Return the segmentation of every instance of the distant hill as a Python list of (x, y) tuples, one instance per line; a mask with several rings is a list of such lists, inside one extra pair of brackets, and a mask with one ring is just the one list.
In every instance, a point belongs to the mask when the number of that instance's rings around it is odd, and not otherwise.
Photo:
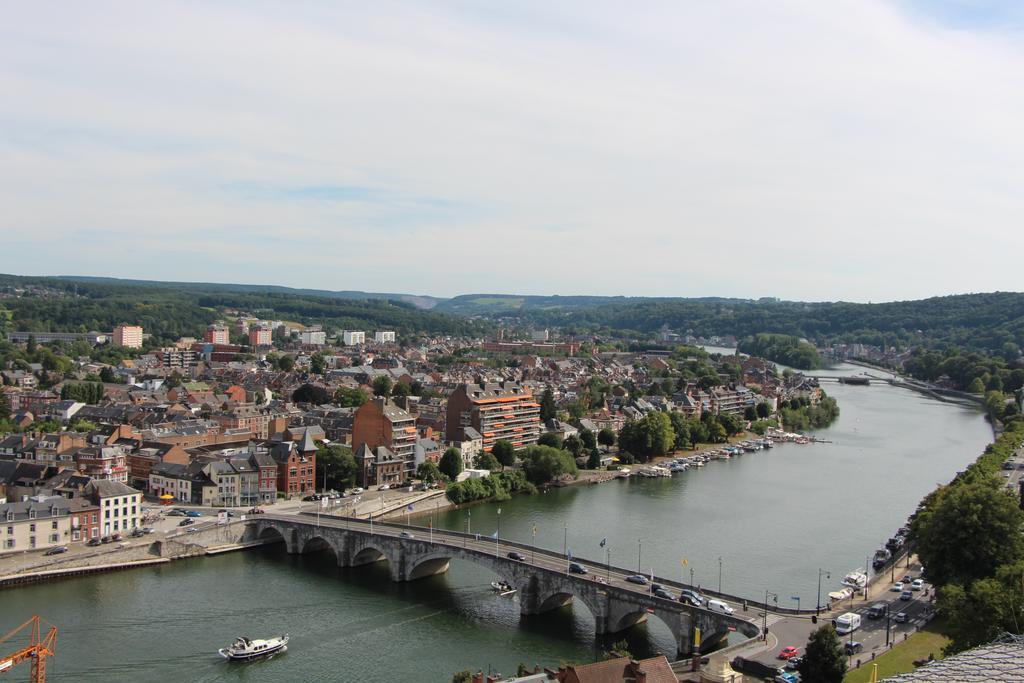
[(402, 301), (412, 304), (418, 308), (428, 310), (433, 308), (445, 299), (426, 295), (417, 295), (394, 293), (378, 293), (349, 290), (338, 291), (297, 288), (275, 285), (264, 285), (194, 282), (159, 281), (72, 275), (55, 276), (60, 280), (72, 281), (174, 288), (181, 289), (201, 289), (205, 291), (258, 292), (270, 292), (332, 298), (355, 299), (382, 299)]
[(711, 302), (741, 301), (721, 298), (704, 298), (688, 299), (651, 297), (591, 296), (582, 295), (564, 296), (552, 295), (548, 296), (493, 294), (467, 294), (440, 301), (437, 305), (438, 311), (471, 316), (491, 316), (522, 313), (527, 314), (538, 311), (558, 311), (562, 312), (613, 305), (622, 305), (629, 306), (634, 304), (665, 301), (690, 301)]

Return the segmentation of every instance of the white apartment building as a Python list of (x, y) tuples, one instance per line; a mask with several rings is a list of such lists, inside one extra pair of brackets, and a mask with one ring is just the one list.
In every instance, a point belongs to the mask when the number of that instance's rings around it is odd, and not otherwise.
[(374, 341), (378, 343), (392, 343), (396, 341), (396, 336), (394, 331), (376, 331), (374, 334)]
[(326, 344), (326, 333), (319, 327), (312, 327), (299, 332), (299, 340), (302, 344), (322, 346)]
[(342, 332), (343, 343), (347, 346), (351, 346), (365, 344), (365, 332), (361, 331), (349, 331), (347, 330)]
[(104, 480), (93, 480), (86, 486), (86, 492), (100, 508), (100, 517), (101, 535), (106, 536), (131, 530), (140, 527), (142, 493), (120, 482)]

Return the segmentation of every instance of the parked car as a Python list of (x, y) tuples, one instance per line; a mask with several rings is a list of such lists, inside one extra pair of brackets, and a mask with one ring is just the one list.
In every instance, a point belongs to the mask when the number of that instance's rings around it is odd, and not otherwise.
[(637, 574), (625, 576), (625, 580), (629, 582), (641, 585), (648, 585), (648, 579), (644, 576)]
[(895, 623), (904, 623), (908, 622), (909, 618), (907, 613), (902, 611), (895, 614), (894, 619)]
[(168, 512), (168, 516), (173, 516), (180, 517), (185, 516), (185, 512), (180, 510), (175, 509)]
[(380, 491), (386, 491), (390, 489), (392, 487), (388, 484), (383, 484), (379, 486), (377, 490)]
[(657, 597), (668, 600), (676, 600), (676, 596), (666, 589), (662, 588), (659, 588), (652, 593)]
[(511, 551), (507, 553), (507, 557), (510, 559), (522, 562), (526, 562), (526, 557), (521, 553), (515, 551)]
[(130, 534), (131, 537), (137, 538), (143, 536), (145, 532), (140, 528), (134, 528)]
[(792, 671), (796, 671), (799, 667), (803, 660), (803, 658), (799, 656), (794, 656), (787, 661), (785, 665), (785, 669)]
[(414, 536), (413, 534), (407, 531), (403, 531), (398, 535), (402, 538), (412, 539)]
[(186, 518), (181, 520), (178, 524), (179, 527), (182, 527), (192, 525), (195, 523), (194, 519), (190, 518)]
[(921, 591), (924, 587), (924, 581), (920, 579), (916, 579), (912, 582), (910, 587), (912, 591)]
[(263, 514), (266, 512), (262, 509), (257, 507), (254, 507), (248, 510), (248, 514)]
[(315, 502), (321, 500), (322, 496), (318, 494), (312, 494), (304, 497), (302, 499), (303, 502)]
[(92, 538), (87, 541), (86, 545), (90, 547), (93, 547), (101, 545), (101, 540), (98, 538)]
[(896, 592), (898, 593), (904, 591), (904, 586), (903, 582), (897, 582), (890, 588), (890, 592)]
[(188, 534), (189, 533), (195, 533), (199, 531), (199, 529), (195, 527), (191, 527), (187, 529)]
[(351, 494), (356, 495), (364, 493), (364, 489), (361, 487), (356, 487), (351, 490)]
[(197, 510), (189, 510), (185, 512), (186, 517), (195, 518), (202, 517), (203, 513)]
[(588, 570), (583, 566), (578, 563), (574, 562), (570, 562), (568, 568), (569, 573), (582, 574), (587, 574)]
[(912, 591), (908, 590), (904, 590), (900, 595), (900, 600), (907, 601), (913, 599), (913, 595)]
[(863, 643), (858, 641), (849, 641), (844, 644), (844, 649), (845, 653), (849, 656), (859, 653), (863, 650)]
[(664, 588), (666, 587), (659, 583), (653, 582), (650, 585), (650, 589), (652, 593), (657, 590), (662, 589), (666, 589)]
[(44, 555), (49, 556), (60, 554), (64, 553), (68, 551), (68, 547), (64, 545), (56, 546), (51, 548), (44, 553)]
[(151, 527), (143, 527), (142, 530), (144, 534), (150, 534), (154, 533), (154, 529)]
[(106, 544), (110, 543), (111, 541), (111, 537), (109, 536), (105, 536), (101, 538), (101, 543)]
[(799, 650), (794, 646), (786, 646), (780, 650), (777, 656), (778, 659), (782, 659), (787, 660), (797, 656)]
[(235, 517), (235, 513), (232, 511), (226, 509), (222, 509), (218, 511), (218, 514), (226, 514), (229, 518), (231, 517)]
[(782, 672), (777, 674), (774, 680), (777, 683), (799, 683), (800, 681), (799, 675), (793, 672), (782, 671)]
[(115, 541), (120, 541), (122, 537), (120, 533), (115, 533), (111, 535), (111, 540), (117, 542)]

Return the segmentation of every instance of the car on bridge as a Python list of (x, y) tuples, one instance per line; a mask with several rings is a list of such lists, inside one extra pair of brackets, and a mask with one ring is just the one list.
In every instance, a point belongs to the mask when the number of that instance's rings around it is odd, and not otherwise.
[(652, 593), (657, 597), (664, 599), (675, 601), (676, 597), (671, 592), (664, 588), (659, 588)]
[(527, 558), (523, 554), (515, 551), (511, 551), (506, 554), (508, 558), (516, 561), (525, 562)]
[(782, 648), (778, 654), (776, 658), (785, 660), (792, 659), (798, 655), (798, 649), (794, 646), (787, 646)]
[(411, 539), (415, 538), (413, 534), (407, 531), (403, 531), (398, 535), (402, 538)]
[(636, 574), (625, 576), (625, 580), (632, 583), (640, 585), (648, 585), (648, 579), (642, 575)]
[(190, 518), (185, 518), (180, 521), (178, 525), (180, 527), (188, 526), (193, 524), (195, 523), (194, 519)]
[(575, 562), (570, 562), (568, 569), (570, 573), (581, 574), (587, 574), (588, 570), (580, 564)]
[(679, 601), (690, 604), (694, 606), (703, 606), (705, 600), (704, 596), (696, 591), (689, 589), (680, 589)]

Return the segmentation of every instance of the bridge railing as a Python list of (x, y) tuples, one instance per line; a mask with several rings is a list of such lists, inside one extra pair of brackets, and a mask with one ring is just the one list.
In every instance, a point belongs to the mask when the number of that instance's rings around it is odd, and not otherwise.
[[(745, 604), (749, 609), (765, 610), (765, 600), (758, 598), (748, 598), (714, 590), (701, 586), (700, 592), (706, 596), (738, 604)], [(498, 541), (503, 547), (532, 552), (551, 558), (568, 561), (564, 555), (549, 549), (499, 537)], [(433, 528), (435, 534), (444, 537), (461, 539), (465, 541), (482, 541), (495, 540), (488, 535), (471, 533), (441, 528)], [(794, 616), (808, 616), (816, 613), (814, 608), (797, 609), (768, 603), (768, 612)], [(593, 566), (604, 567), (621, 574), (636, 574), (634, 570), (616, 565), (612, 565), (577, 555), (573, 559)], [(399, 530), (413, 530), (421, 532), (428, 527), (373, 521), (373, 527), (383, 527)], [(684, 589), (696, 590), (696, 586), (670, 579), (656, 577), (655, 582), (677, 589)], [(368, 521), (361, 518), (321, 514), (319, 516), (321, 520), (327, 519), (340, 522), (352, 521), (367, 525)], [(300, 512), (303, 517), (317, 518), (316, 512)]]

